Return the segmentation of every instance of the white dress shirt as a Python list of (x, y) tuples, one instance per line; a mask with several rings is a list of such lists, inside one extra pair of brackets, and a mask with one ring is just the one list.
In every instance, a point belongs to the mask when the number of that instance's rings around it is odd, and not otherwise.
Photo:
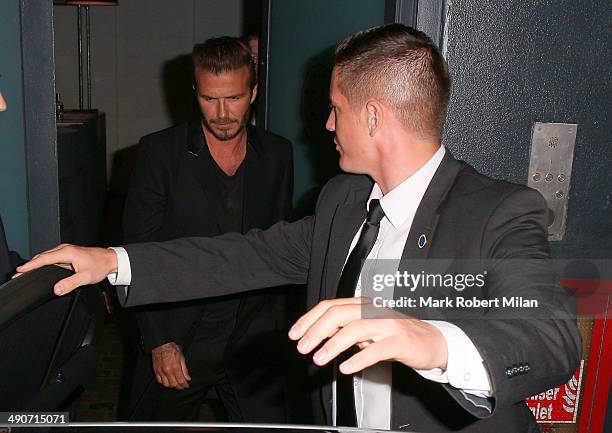
[[(414, 174), (383, 196), (379, 186), (375, 184), (368, 200), (368, 210), (371, 199), (379, 199), (385, 216), (381, 221), (377, 239), (367, 258), (374, 268), (377, 260), (391, 261), (398, 264), (410, 231), (414, 217), (427, 188), (446, 153), (442, 145), (429, 161)], [(426, 379), (448, 384), (463, 391), (465, 396), (469, 399), (467, 393), (482, 397), (490, 397), (490, 382), (481, 358), (473, 343), (461, 329), (451, 323), (440, 321), (426, 321), (439, 329), (446, 341), (448, 349), (448, 360), (446, 372), (439, 369), (427, 370), (415, 370)], [(390, 429), (391, 415), (391, 394), (392, 372), (391, 363), (383, 362), (366, 369), (360, 374), (354, 374), (354, 393), (358, 428)], [(359, 239), (361, 229), (354, 237), (349, 250), (349, 255)], [(335, 382), (333, 395), (334, 401), (333, 421), (336, 425)], [(361, 296), (361, 282), (358, 282), (354, 296)], [(386, 293), (385, 299), (393, 295)], [(398, 269), (386, 270), (394, 272)]]
[[(446, 150), (441, 146), (431, 159), (414, 174), (383, 196), (382, 192), (376, 183), (373, 188), (368, 201), (378, 198), (385, 215), (381, 222), (377, 239), (368, 257), (368, 261), (395, 259), (399, 262), (417, 209), (425, 192), (444, 156)], [(415, 370), (421, 375), (430, 380), (450, 385), (461, 390), (466, 398), (470, 400), (469, 393), (479, 397), (491, 397), (491, 388), (489, 378), (479, 353), (467, 335), (458, 327), (450, 323), (442, 321), (427, 321), (438, 328), (446, 340), (448, 351), (448, 359), (446, 372), (439, 369), (427, 370)], [(391, 415), (391, 395), (392, 371), (390, 362), (384, 362), (375, 365), (354, 376), (355, 400), (358, 428), (390, 429)], [(118, 261), (117, 272), (109, 275), (108, 279), (111, 284), (128, 286), (131, 282), (131, 270), (129, 258), (126, 250), (120, 247), (114, 247)], [(335, 387), (334, 380), (333, 393), (333, 423), (336, 419)], [(349, 254), (357, 243), (361, 230), (354, 235)], [(361, 286), (359, 282), (354, 296), (361, 296)]]

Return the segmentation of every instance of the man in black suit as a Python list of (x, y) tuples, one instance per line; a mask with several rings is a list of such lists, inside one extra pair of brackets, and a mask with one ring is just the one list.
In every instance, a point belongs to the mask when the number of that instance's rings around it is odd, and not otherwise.
[[(290, 216), (292, 193), (292, 148), (287, 140), (256, 127), (248, 126), (250, 107), (257, 94), (255, 64), (250, 51), (241, 40), (231, 37), (208, 39), (193, 48), (194, 88), (201, 113), (197, 119), (143, 137), (140, 142), (137, 166), (132, 176), (124, 213), (124, 239), (126, 243), (169, 240), (189, 236), (214, 236), (229, 232), (245, 233), (255, 227), (264, 229)], [(136, 408), (130, 419), (180, 421), (197, 420), (199, 407), (211, 388), (215, 388), (230, 420), (236, 422), (286, 422), (281, 367), (277, 361), (281, 356), (284, 339), (276, 328), (282, 321), (282, 306), (280, 295), (269, 291), (175, 304), (162, 304), (136, 309), (135, 314), (141, 334), (145, 358), (138, 361), (133, 395)], [(248, 367), (239, 360), (262, 340), (271, 348)], [(168, 290), (182, 290), (175, 284)]]
[[(569, 380), (580, 358), (580, 340), (573, 314), (576, 306), (566, 291), (557, 284), (549, 267), (545, 204), (540, 194), (526, 187), (490, 179), (454, 158), (440, 143), (451, 83), (444, 60), (427, 35), (397, 23), (361, 32), (342, 42), (336, 51), (330, 96), (332, 109), (326, 126), (335, 133), (341, 169), (355, 174), (334, 177), (321, 192), (314, 215), (291, 224), (279, 223), (264, 231), (254, 230), (243, 236), (230, 234), (212, 239), (190, 238), (163, 243), (135, 244), (114, 251), (67, 246), (46, 253), (18, 271), (22, 272), (49, 263), (72, 265), (77, 274), (55, 284), (54, 293), (63, 294), (80, 285), (110, 277), (125, 305), (217, 296), (266, 286), (308, 282), (308, 311), (288, 332), (301, 354), (313, 354), (313, 382), (320, 385), (313, 393), (317, 423), (432, 432), (490, 432), (501, 428), (506, 432), (536, 432), (537, 426), (523, 399)], [(365, 260), (403, 259), (395, 269), (419, 274), (411, 265), (418, 259), (453, 259), (459, 275), (472, 269), (457, 259), (489, 260), (492, 274), (483, 286), (471, 288), (469, 294), (482, 301), (519, 297), (539, 302), (534, 312), (492, 306), (463, 315), (442, 311), (442, 320), (432, 320), (418, 308), (409, 316), (382, 308), (374, 318), (364, 314), (373, 308), (369, 300), (357, 297), (364, 291), (362, 265)], [(392, 297), (399, 299), (413, 292), (396, 283)], [(171, 292), (166, 287), (176, 281), (191, 291)], [(445, 295), (455, 297), (459, 288), (451, 285)]]

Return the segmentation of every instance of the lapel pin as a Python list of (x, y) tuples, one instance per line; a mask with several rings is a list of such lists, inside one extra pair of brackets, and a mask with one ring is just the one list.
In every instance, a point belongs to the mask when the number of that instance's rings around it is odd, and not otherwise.
[(419, 237), (418, 242), (418, 246), (421, 250), (425, 246), (427, 242), (427, 238), (426, 238), (425, 234), (423, 234)]

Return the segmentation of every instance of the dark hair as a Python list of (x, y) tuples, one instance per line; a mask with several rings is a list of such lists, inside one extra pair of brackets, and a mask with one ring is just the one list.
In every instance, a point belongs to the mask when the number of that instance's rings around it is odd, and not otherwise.
[(360, 107), (370, 98), (376, 98), (393, 110), (397, 118), (410, 130), (423, 136), (437, 138), (441, 137), (449, 99), (451, 84), (447, 64), (429, 37), (421, 32), (401, 24), (389, 24), (360, 32), (344, 40), (336, 49), (334, 62), (337, 72), (338, 83), (340, 90), (354, 108)]
[(256, 83), (256, 77), (255, 66), (253, 56), (248, 46), (239, 38), (224, 36), (225, 37), (212, 38), (207, 40), (203, 43), (194, 45), (192, 56), (194, 70), (199, 68), (216, 74), (220, 74), (224, 72), (233, 71), (245, 67), (249, 68), (249, 85), (252, 90)]

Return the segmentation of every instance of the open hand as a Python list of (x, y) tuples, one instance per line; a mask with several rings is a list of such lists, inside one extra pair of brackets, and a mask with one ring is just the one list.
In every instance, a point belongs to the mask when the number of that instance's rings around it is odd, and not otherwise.
[[(436, 368), (446, 369), (448, 356), (446, 342), (443, 336), (437, 328), (429, 323), (414, 319), (392, 310), (377, 312), (368, 298), (347, 298), (322, 301), (297, 321), (289, 332), (289, 337), (298, 342), (297, 348), (300, 353), (307, 354), (317, 348), (323, 341), (327, 340), (314, 354), (313, 359), (316, 365), (323, 366), (336, 358), (339, 354), (355, 345), (361, 350), (339, 366), (341, 373), (352, 374), (382, 361), (397, 361), (413, 368), (426, 370)], [(376, 312), (373, 316), (382, 318), (363, 318), (365, 309)]]
[(63, 295), (70, 292), (76, 288), (81, 286), (98, 283), (104, 279), (109, 274), (117, 271), (117, 260), (116, 253), (112, 250), (104, 248), (83, 247), (67, 244), (61, 244), (54, 248), (39, 254), (26, 263), (17, 268), (17, 272), (13, 277), (17, 277), (24, 273), (41, 267), (47, 265), (57, 265), (76, 272), (71, 276), (57, 282), (54, 286), (54, 291), (56, 295)]

